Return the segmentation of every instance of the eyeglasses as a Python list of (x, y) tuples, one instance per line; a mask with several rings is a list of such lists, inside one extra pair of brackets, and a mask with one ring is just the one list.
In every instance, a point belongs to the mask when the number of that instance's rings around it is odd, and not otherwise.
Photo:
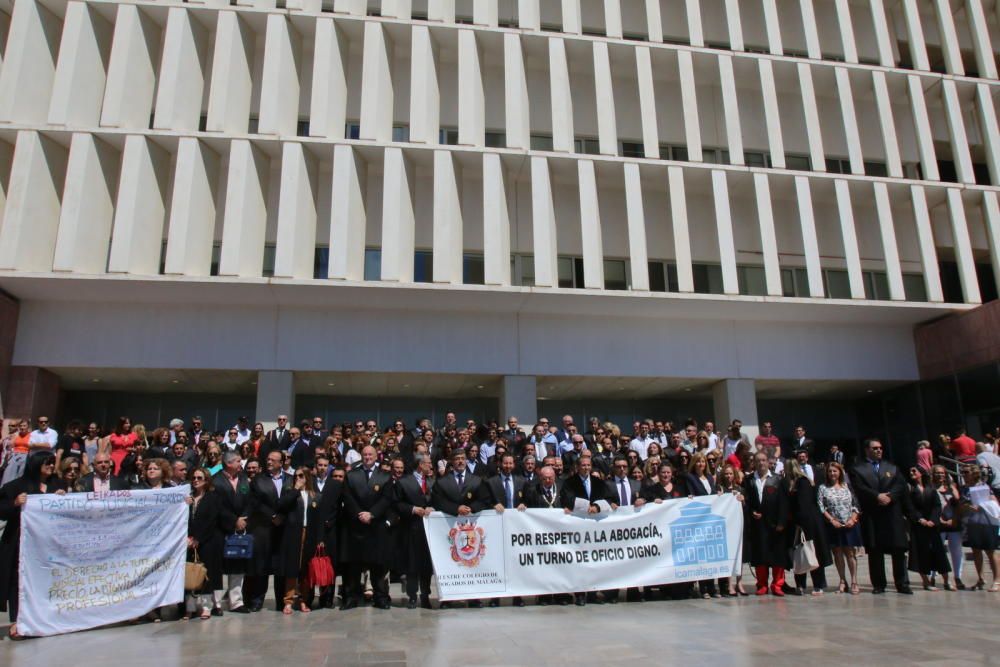
[(192, 480), (195, 481), (205, 481), (206, 478), (203, 476), (199, 476), (201, 475), (192, 477)]
[(305, 475), (301, 473), (298, 473), (294, 476), (297, 478), (305, 478)]

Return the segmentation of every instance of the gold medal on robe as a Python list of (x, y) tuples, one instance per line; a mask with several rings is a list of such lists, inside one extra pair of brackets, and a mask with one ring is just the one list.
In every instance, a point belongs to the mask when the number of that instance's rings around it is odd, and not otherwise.
[(473, 497), (471, 492), (470, 491), (467, 495), (467, 499), (471, 500), (472, 498)]
[(317, 504), (314, 500), (311, 504), (311, 506), (313, 509), (317, 508)]
[(380, 487), (377, 483), (375, 486), (374, 484), (374, 491), (377, 492), (379, 491)]

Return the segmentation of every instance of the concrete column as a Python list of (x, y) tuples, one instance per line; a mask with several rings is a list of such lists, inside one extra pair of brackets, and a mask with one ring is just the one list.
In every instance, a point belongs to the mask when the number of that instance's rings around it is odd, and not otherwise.
[[(347, 72), (349, 53), (349, 44), (347, 39), (340, 31), (333, 19), (321, 17), (316, 22), (312, 84), (310, 103), (310, 117), (309, 132), (310, 136), (339, 139), (344, 136), (346, 121), (346, 111), (348, 95)], [(417, 33), (420, 27), (414, 27), (414, 44), (417, 40)]]
[(959, 272), (960, 281), (964, 297), (966, 303), (973, 304), (982, 303), (981, 293), (979, 288), (968, 224), (961, 190), (954, 188), (947, 188), (947, 199), (949, 215), (954, 244), (955, 257)]
[(803, 240), (804, 253), (808, 278), (810, 297), (821, 298), (825, 295), (822, 277), (822, 270), (811, 193), (809, 177), (799, 176), (794, 179), (798, 207), (799, 219)]
[(229, 134), (243, 134), (247, 133), (253, 84), (252, 77), (256, 37), (254, 32), (235, 11), (219, 11), (218, 15), (208, 104), (206, 129), (211, 132), (223, 132)]
[(31, 124), (43, 124), (48, 114), (55, 74), (61, 27), (59, 18), (41, 3), (33, 0), (29, 2), (22, 1), (14, 2), (0, 76), (0, 122)]
[(262, 275), (263, 258), (267, 217), (267, 205), (270, 175), (270, 159), (248, 140), (234, 139), (230, 144), (222, 243), (219, 272), (223, 276), (234, 276), (256, 278)]
[(922, 81), (922, 77), (915, 75), (907, 75), (908, 89), (920, 156), (922, 171), (924, 180), (939, 181), (940, 179), (933, 142), (933, 135), (927, 110)]
[(704, 34), (701, 15), (700, 0), (685, 0), (686, 12), (690, 45), (698, 47), (704, 47)]
[(753, 173), (754, 185), (762, 247), (766, 286), (768, 296), (782, 296), (783, 292), (781, 280), (780, 262), (776, 237), (768, 175), (764, 173)]
[(621, 39), (623, 35), (621, 0), (604, 0), (604, 17), (606, 33), (609, 38)]
[(161, 31), (159, 26), (136, 5), (122, 4), (118, 6), (100, 122), (102, 126), (144, 130), (148, 128), (150, 115), (152, 111), (156, 80), (156, 59), (160, 53)]
[(883, 0), (870, 0), (869, 4), (873, 19), (873, 27), (876, 41), (879, 53), (880, 64), (885, 67), (895, 67), (896, 60), (894, 54), (885, 8)]
[(458, 138), (459, 145), (478, 147), (485, 146), (485, 94), (480, 63), (480, 52), (476, 38), (476, 30), (458, 30), (458, 74), (459, 78), (458, 117), (459, 121)]
[(391, 44), (386, 36), (380, 23), (374, 22), (365, 22), (364, 28), (363, 56), (361, 90), (359, 138), (384, 143), (391, 142), (393, 119), (393, 86), (391, 74)]
[(113, 28), (110, 23), (85, 2), (70, 1), (66, 6), (66, 13), (48, 113), (48, 123), (56, 125), (65, 125), (71, 127), (95, 127), (99, 123), (106, 78), (105, 64), (109, 58)]
[(835, 0), (835, 8), (844, 56), (846, 63), (859, 63), (852, 19), (850, 12), (850, 0)]
[(846, 67), (835, 67), (835, 74), (838, 96), (852, 173), (856, 175), (864, 175), (864, 167), (857, 118), (849, 72)]
[(826, 172), (825, 156), (821, 126), (812, 75), (812, 66), (807, 63), (798, 63), (797, 69), (805, 121), (808, 144), (813, 171)]
[(520, 36), (513, 33), (504, 33), (505, 115), (506, 129), (506, 147), (514, 149), (528, 149), (530, 145), (530, 132), (529, 99)]
[(154, 129), (198, 131), (200, 124), (207, 58), (208, 32), (186, 7), (170, 7), (163, 43), (153, 125)]
[(125, 141), (108, 266), (108, 272), (147, 275), (158, 275), (161, 252), (168, 191), (170, 154), (157, 144), (141, 135), (128, 135)]
[(454, 23), (456, 14), (455, 0), (428, 0), (428, 20), (433, 21), (447, 23)]
[(745, 47), (742, 30), (742, 24), (739, 6), (741, 0), (725, 0), (725, 9), (728, 32), (731, 48), (735, 51), (743, 51)]
[(296, 398), (294, 373), (290, 371), (258, 371), (255, 420), (263, 423), (266, 431), (277, 427), (277, 415), (288, 415), (290, 424), (297, 423), (294, 412)]
[(955, 81), (951, 79), (943, 79), (941, 82), (943, 99), (952, 147), (952, 152), (958, 178), (961, 183), (974, 184), (975, 180), (969, 144), (963, 118), (963, 110)]
[(330, 235), (330, 252), (328, 270), (328, 278), (360, 281), (364, 279), (365, 232), (367, 219), (366, 204), (367, 163), (350, 145), (337, 145), (334, 149), (332, 183)]
[(381, 7), (381, 12), (382, 16), (390, 18), (404, 19), (409, 20), (412, 16), (412, 0), (382, 0)]
[(872, 76), (873, 88), (881, 131), (889, 176), (896, 178), (903, 178), (904, 174), (901, 160), (890, 95), (887, 84), (885, 73), (878, 70), (872, 70)]
[(597, 118), (600, 153), (604, 155), (618, 156), (618, 137), (615, 106), (615, 98), (611, 67), (607, 42), (595, 41), (593, 45), (593, 60), (595, 75), (595, 102)]
[(483, 153), (483, 164), (484, 282), (488, 285), (510, 286), (511, 282), (510, 249), (510, 222), (507, 202), (506, 175), (500, 155), (495, 153)]
[(47, 272), (52, 269), (59, 224), (62, 191), (65, 180), (68, 154), (63, 146), (36, 131), (20, 131), (17, 135), (2, 226), (0, 230), (0, 269)]
[(410, 131), (409, 136), (411, 142), (435, 145), (439, 144), (440, 118), (440, 98), (437, 68), (437, 47), (427, 26), (415, 25), (412, 30), (411, 47)]
[(931, 224), (930, 216), (924, 186), (914, 185), (910, 189), (913, 209), (926, 291), (930, 302), (939, 303), (944, 301), (935, 244)]
[(519, 27), (525, 30), (532, 30), (536, 31), (540, 30), (540, 0), (518, 0), (518, 17)]
[(557, 235), (556, 230), (555, 209), (552, 192), (549, 166), (546, 157), (531, 157), (531, 186), (532, 208), (533, 254), (535, 273), (535, 285), (541, 287), (558, 287)]
[(624, 168), (625, 192), (631, 275), (631, 290), (636, 291), (649, 291), (649, 279), (646, 230), (640, 171), (639, 165), (634, 163), (625, 163)]
[(783, 144), (781, 121), (781, 111), (778, 101), (772, 63), (769, 59), (758, 59), (758, 65), (770, 154), (773, 167), (783, 169), (786, 165)]
[(1000, 183), (1000, 132), (997, 121), (996, 111), (992, 96), (992, 87), (983, 83), (976, 85), (976, 108), (983, 140), (986, 157), (992, 183)]
[(580, 35), (582, 31), (581, 0), (561, 0), (561, 10), (562, 32), (568, 34)]
[(681, 98), (688, 155), (690, 161), (699, 162), (703, 161), (702, 143), (700, 129), (700, 121), (693, 65), (693, 57), (690, 51), (677, 51), (681, 92)]
[(959, 48), (959, 43), (950, 0), (935, 0), (934, 4), (942, 50), (945, 62), (945, 66), (948, 73), (958, 75), (966, 75)]
[(19, 301), (0, 291), (0, 419), (21, 417), (9, 411), (6, 407), (9, 396), (8, 389), (11, 377), (13, 352), (17, 331), (17, 327), (19, 316)]
[(368, 4), (367, 0), (334, 0), (333, 7), (333, 12), (338, 13), (347, 14), (353, 16), (365, 16)]
[(770, 53), (777, 55), (783, 55), (783, 51), (782, 40), (780, 32), (780, 25), (779, 16), (776, 4), (776, 0), (762, 0), (765, 26)]
[(988, 79), (998, 79), (998, 73), (987, 20), (981, 0), (965, 0), (967, 17), (974, 46), (977, 66), (979, 76)]
[(755, 384), (755, 379), (726, 379), (713, 385), (713, 404), (715, 423), (721, 426), (728, 426), (734, 419), (739, 419), (743, 425), (742, 429), (751, 443), (759, 433), (759, 428)]
[(650, 51), (648, 46), (636, 46), (635, 51), (639, 98), (644, 150), (644, 157), (657, 160), (660, 156), (659, 149), (658, 128), (656, 118), (656, 103)]
[(883, 182), (875, 182), (873, 185), (875, 197), (877, 215), (885, 260), (886, 270), (891, 300), (900, 301), (905, 300), (905, 293), (890, 199), (887, 185)]
[(732, 61), (732, 57), (727, 55), (719, 55), (718, 62), (721, 85), (721, 94), (724, 108), (725, 128), (730, 159), (730, 163), (734, 165), (744, 165), (744, 157), (738, 100)]
[(574, 143), (575, 137), (573, 117), (573, 102), (564, 39), (556, 37), (549, 37), (548, 44), (550, 86), (553, 138), (553, 147), (554, 151), (574, 152)]
[(581, 243), (583, 252), (584, 274), (584, 286), (589, 289), (604, 289), (603, 244), (598, 193), (594, 163), (590, 160), (577, 160), (581, 229)]
[(523, 425), (525, 429), (529, 429), (537, 422), (537, 394), (536, 377), (527, 375), (515, 375), (513, 376), (504, 376), (501, 381), (501, 392), (499, 404), (501, 418), (504, 422), (511, 417), (517, 417), (519, 425)]
[(499, 9), (497, 0), (473, 0), (473, 23), (480, 26), (497, 27), (499, 20)]
[(930, 71), (930, 66), (926, 48), (926, 44), (920, 18), (919, 8), (916, 0), (901, 0), (902, 8), (908, 34), (908, 41), (912, 61), (916, 70)]
[(850, 186), (848, 180), (839, 178), (834, 181), (841, 233), (845, 255), (845, 261), (849, 279), (851, 298), (860, 300), (866, 298), (855, 222), (850, 192)]
[(735, 245), (733, 233), (727, 176), (724, 170), (712, 170), (712, 183), (714, 203), (724, 294), (739, 295)]
[(274, 278), (312, 279), (314, 275), (313, 264), (316, 241), (318, 178), (318, 166), (315, 159), (300, 142), (283, 143), (282, 152), (280, 188), (277, 222), (277, 243), (275, 253)]
[(300, 94), (301, 38), (289, 20), (283, 14), (269, 14), (267, 20), (258, 129), (259, 134), (297, 136), (298, 108)]
[(11, 366), (4, 414), (28, 419), (33, 423), (35, 418), (44, 415), (55, 421), (59, 419), (58, 408), (60, 403), (61, 385), (59, 376), (52, 372), (36, 366)]
[(169, 275), (210, 276), (216, 218), (216, 207), (220, 161), (219, 155), (196, 138), (182, 136), (179, 140), (169, 221), (164, 273)]
[(648, 37), (649, 41), (654, 43), (663, 41), (662, 22), (660, 4), (660, 0), (645, 0), (645, 7)]
[(433, 279), (435, 283), (448, 283), (458, 285), (463, 283), (463, 218), (461, 204), (461, 170), (457, 170), (450, 150), (434, 150), (433, 169)]
[(679, 291), (690, 293), (694, 291), (691, 249), (684, 180), (683, 168), (671, 165), (668, 169), (668, 179), (671, 213), (671, 222), (674, 240), (675, 258)]
[(120, 156), (117, 150), (91, 133), (75, 133), (72, 139), (67, 167), (53, 267), (53, 271), (69, 271), (94, 274), (105, 273), (114, 211), (114, 199), (119, 176)]
[(384, 154), (384, 182), (382, 206), (382, 233), (381, 280), (404, 283), (412, 283), (414, 277), (415, 225), (414, 201), (413, 197), (414, 177), (413, 167), (400, 148), (387, 147)]
[(800, 10), (802, 18), (808, 57), (812, 59), (822, 59), (822, 52), (816, 20), (813, 0), (799, 0)]

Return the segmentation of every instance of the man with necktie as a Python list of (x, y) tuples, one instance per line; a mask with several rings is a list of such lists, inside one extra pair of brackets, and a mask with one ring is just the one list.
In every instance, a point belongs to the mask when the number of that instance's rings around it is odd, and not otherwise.
[[(631, 479), (628, 475), (629, 468), (628, 459), (623, 456), (617, 456), (613, 463), (613, 477), (606, 482), (613, 488), (613, 494), (619, 507), (633, 507), (638, 508), (645, 504), (645, 500), (640, 497), (641, 485), (637, 480)], [(626, 590), (626, 601), (631, 602), (642, 602), (642, 596), (638, 587), (631, 587)], [(607, 602), (614, 604), (618, 603), (619, 589), (602, 591)]]
[(369, 571), (372, 589), (374, 606), (380, 609), (389, 609), (391, 605), (386, 574), (390, 554), (386, 516), (391, 508), (391, 500), (384, 490), (390, 480), (389, 474), (379, 469), (375, 447), (368, 445), (363, 447), (361, 465), (347, 474), (343, 490), (343, 514), (345, 526), (340, 551), (341, 560), (345, 565), (346, 592), (341, 610), (353, 609), (359, 605), (361, 598), (361, 576), (365, 570)]
[[(562, 506), (567, 514), (572, 513), (578, 499), (586, 500), (589, 504), (588, 514), (593, 515), (601, 511), (596, 501), (604, 500), (610, 503), (613, 509), (618, 507), (617, 500), (605, 486), (605, 482), (598, 477), (592, 475), (592, 464), (591, 457), (583, 456), (577, 463), (577, 473), (565, 481), (562, 489), (560, 501)], [(594, 592), (588, 594), (580, 593), (575, 593), (575, 602), (577, 606), (584, 606), (588, 600), (592, 602), (602, 603)]]
[(851, 480), (860, 505), (862, 536), (869, 563), (869, 572), (874, 594), (885, 593), (886, 579), (884, 558), (887, 553), (891, 555), (894, 583), (899, 594), (912, 594), (908, 579), (906, 552), (908, 546), (907, 523), (904, 517), (904, 504), (908, 499), (908, 486), (894, 464), (883, 460), (883, 444), (873, 438), (865, 443), (865, 460), (856, 464), (850, 471)]
[[(505, 509), (513, 509), (522, 510), (526, 509), (524, 490), (526, 483), (523, 478), (514, 474), (516, 457), (511, 453), (505, 453), (501, 459), (499, 474), (486, 480), (480, 487), (483, 505), (490, 507), (502, 514)], [(522, 597), (513, 597), (513, 606), (523, 607), (524, 603)], [(500, 603), (499, 598), (492, 598), (488, 605), (492, 607), (498, 607)]]
[(431, 504), (431, 490), (434, 484), (433, 473), (433, 462), (428, 453), (418, 452), (413, 455), (415, 469), (412, 474), (403, 477), (396, 483), (396, 507), (401, 523), (400, 530), (403, 537), (403, 557), (405, 561), (404, 569), (406, 576), (407, 607), (412, 610), (417, 607), (418, 584), (420, 592), (420, 608), (431, 609), (430, 586), (433, 568), (424, 526), (423, 518), (430, 515), (433, 511)]
[[(433, 509), (452, 516), (467, 516), (478, 512), (485, 508), (480, 489), (483, 482), (482, 478), (468, 472), (466, 466), (467, 462), (465, 451), (459, 447), (451, 452), (450, 459), (451, 469), (438, 479), (431, 489), (431, 498)], [(479, 599), (471, 599), (467, 606), (475, 608), (482, 607)], [(450, 604), (442, 601), (441, 608), (448, 608)]]

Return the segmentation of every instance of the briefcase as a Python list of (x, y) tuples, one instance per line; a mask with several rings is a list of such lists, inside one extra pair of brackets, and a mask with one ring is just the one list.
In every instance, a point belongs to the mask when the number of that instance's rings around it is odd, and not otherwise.
[(248, 534), (245, 532), (232, 534), (225, 537), (224, 548), (223, 552), (224, 558), (232, 560), (243, 560), (252, 558), (253, 554), (253, 536)]

